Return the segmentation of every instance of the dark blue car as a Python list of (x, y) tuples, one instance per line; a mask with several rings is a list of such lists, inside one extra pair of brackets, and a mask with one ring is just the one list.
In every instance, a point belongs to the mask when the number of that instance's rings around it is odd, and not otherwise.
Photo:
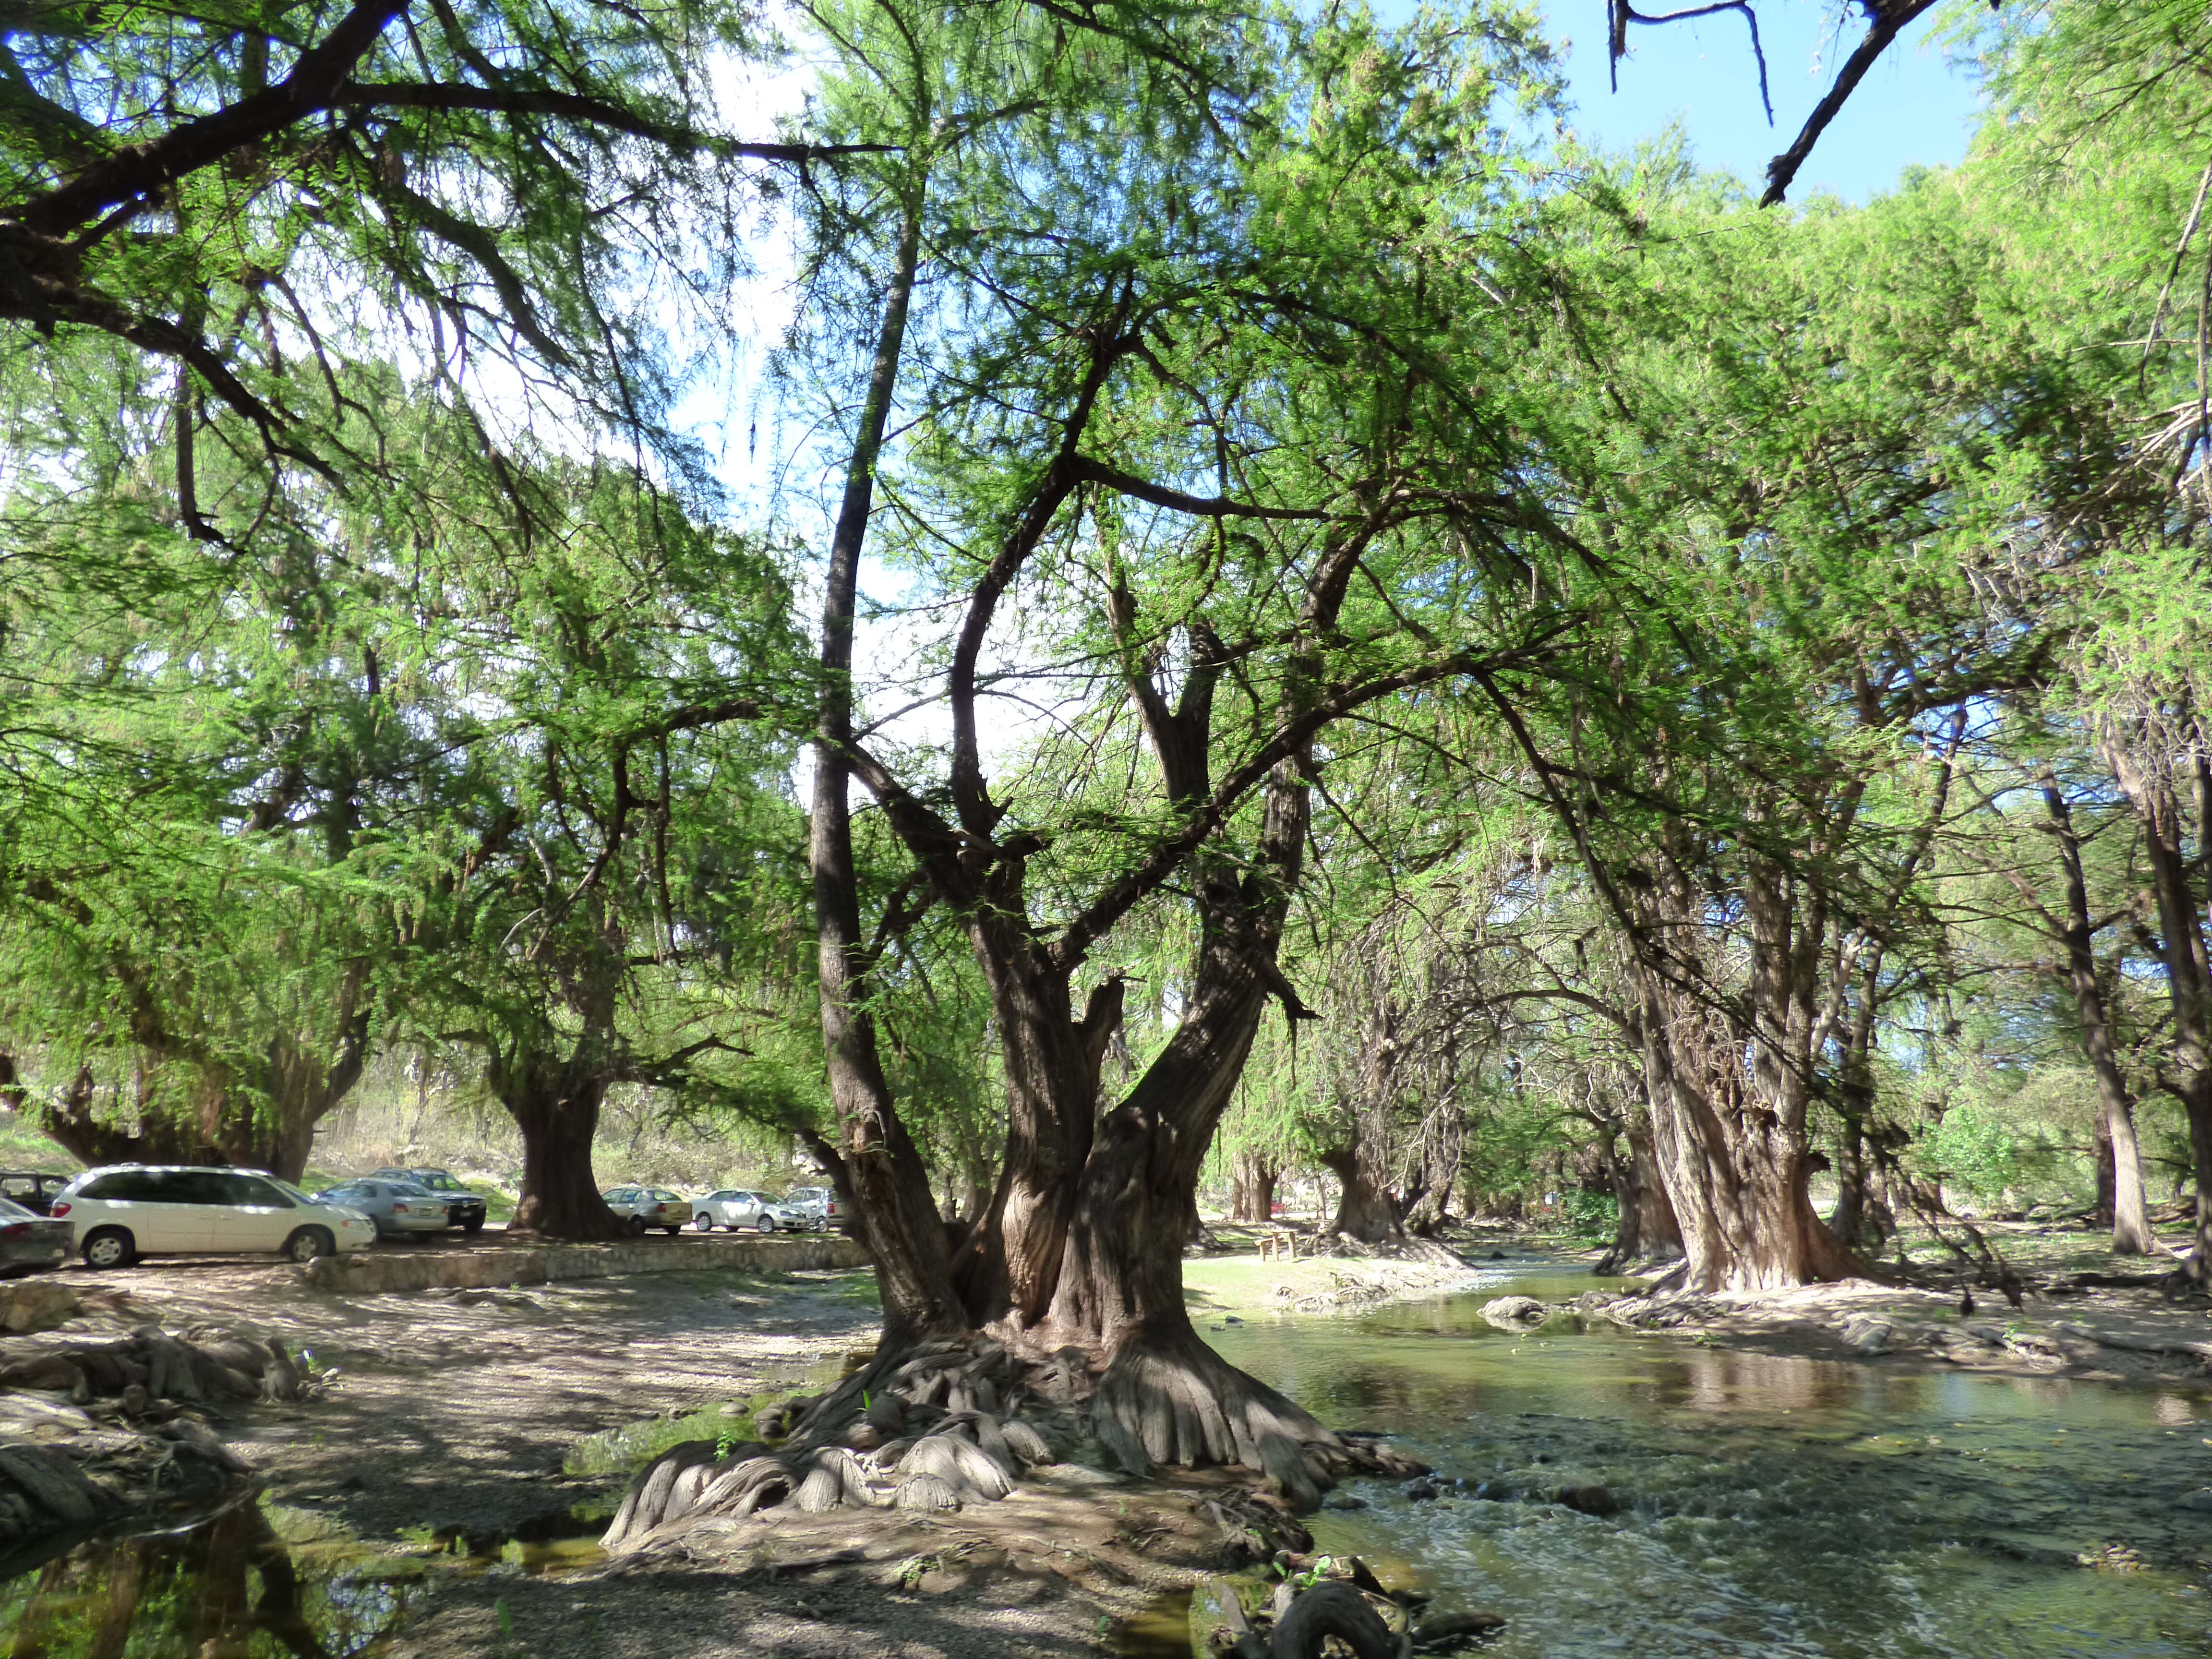
[(73, 1247), (75, 1229), (70, 1220), (43, 1217), (9, 1200), (0, 1197), (0, 1276), (55, 1267), (66, 1261)]

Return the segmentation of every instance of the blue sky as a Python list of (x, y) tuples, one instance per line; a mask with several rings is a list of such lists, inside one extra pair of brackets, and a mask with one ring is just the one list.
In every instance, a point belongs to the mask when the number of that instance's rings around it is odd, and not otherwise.
[[(1680, 120), (1699, 165), (1731, 171), (1753, 185), (1763, 185), (1765, 162), (1789, 144), (1864, 29), (1859, 13), (1809, 0), (1767, 0), (1759, 9), (1775, 112), (1773, 128), (1765, 123), (1745, 20), (1735, 12), (1661, 27), (1632, 27), (1616, 94), (1607, 88), (1604, 0), (1548, 0), (1544, 8), (1552, 31), (1571, 40), (1569, 70), (1575, 125), (1586, 137), (1609, 149), (1625, 149)], [(1963, 157), (1979, 106), (1972, 76), (1948, 66), (1941, 47), (1930, 41), (1932, 16), (1915, 25), (1873, 68), (1817, 144), (1790, 192), (1793, 202), (1820, 189), (1856, 203), (1892, 188), (1905, 166), (1952, 164)], [(1673, 9), (1646, 0), (1639, 10)]]

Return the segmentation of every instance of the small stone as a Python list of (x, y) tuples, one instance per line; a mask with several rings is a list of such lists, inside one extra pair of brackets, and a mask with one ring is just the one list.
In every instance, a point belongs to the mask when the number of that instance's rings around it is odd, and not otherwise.
[(1489, 1254), (1488, 1260), (1495, 1261), (1507, 1260), (1507, 1255), (1501, 1250), (1493, 1250)]
[(1244, 1325), (1246, 1322), (1233, 1315), (1224, 1316), (1224, 1325), (1233, 1327), (1239, 1327)]
[(1369, 1507), (1368, 1500), (1357, 1495), (1340, 1492), (1331, 1493), (1324, 1501), (1324, 1507), (1330, 1510), (1348, 1511), (1362, 1510)]
[(2179, 1500), (2179, 1506), (2191, 1510), (2203, 1512), (2212, 1512), (2212, 1489), (2203, 1489), (2187, 1494)]
[(1503, 1628), (1507, 1621), (1501, 1616), (1486, 1612), (1437, 1614), (1424, 1620), (1412, 1631), (1412, 1640), (1416, 1646), (1434, 1646), (1472, 1637), (1487, 1635)]
[(1483, 1305), (1480, 1310), (1485, 1322), (1498, 1328), (1512, 1332), (1524, 1332), (1541, 1324), (1547, 1316), (1548, 1310), (1541, 1301), (1528, 1296), (1506, 1296), (1494, 1298)]
[(717, 1415), (727, 1419), (742, 1418), (749, 1413), (750, 1407), (749, 1402), (741, 1400), (726, 1402), (717, 1408)]
[(1417, 1480), (1407, 1484), (1401, 1490), (1402, 1495), (1409, 1501), (1419, 1502), (1436, 1500), (1438, 1495), (1437, 1488), (1427, 1480)]

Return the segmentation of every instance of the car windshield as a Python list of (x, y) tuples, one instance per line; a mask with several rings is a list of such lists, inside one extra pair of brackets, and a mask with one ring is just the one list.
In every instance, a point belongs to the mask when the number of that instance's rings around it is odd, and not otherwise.
[(395, 1194), (404, 1196), (432, 1196), (427, 1186), (416, 1181), (397, 1181), (388, 1183)]
[(419, 1172), (414, 1178), (416, 1183), (427, 1189), (435, 1191), (458, 1190), (460, 1184), (445, 1171)]
[(654, 1189), (650, 1195), (657, 1201), (674, 1201), (677, 1196), (674, 1193), (663, 1189)]
[(319, 1201), (291, 1183), (272, 1176), (264, 1178), (280, 1192), (296, 1203), (306, 1204)]

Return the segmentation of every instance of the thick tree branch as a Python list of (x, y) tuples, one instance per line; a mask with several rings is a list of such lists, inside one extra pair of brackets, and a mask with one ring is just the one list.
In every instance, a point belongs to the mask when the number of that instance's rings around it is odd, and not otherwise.
[(259, 141), (331, 105), (333, 97), (388, 25), (406, 9), (407, 0), (360, 0), (319, 44), (304, 52), (283, 81), (220, 110), (182, 124), (158, 138), (125, 147), (52, 190), (0, 210), (0, 219), (15, 218), (34, 231), (57, 235)]
[(1158, 888), (1224, 820), (1251, 791), (1264, 782), (1278, 763), (1294, 756), (1328, 724), (1358, 708), (1403, 690), (1451, 678), (1485, 676), (1524, 664), (1540, 653), (1559, 628), (1513, 647), (1477, 658), (1459, 652), (1316, 697), (1299, 716), (1281, 725), (1268, 740), (1222, 778), (1206, 800), (1157, 842), (1144, 860), (1111, 884), (1066, 927), (1050, 948), (1056, 968), (1069, 972), (1084, 959), (1091, 945), (1144, 897)]

